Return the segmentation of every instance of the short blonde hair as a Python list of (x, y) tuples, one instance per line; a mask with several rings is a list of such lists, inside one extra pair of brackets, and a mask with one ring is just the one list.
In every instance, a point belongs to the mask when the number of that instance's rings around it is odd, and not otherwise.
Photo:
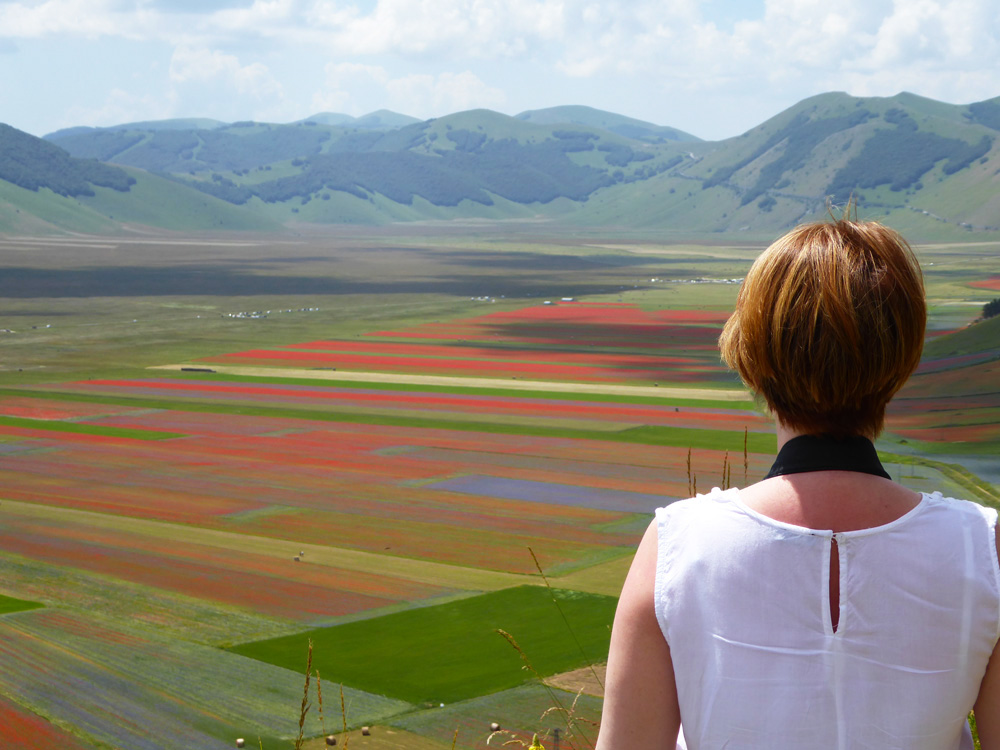
[(809, 434), (877, 436), (882, 431), (886, 406), (920, 362), (926, 321), (923, 281), (918, 261), (908, 243), (896, 232), (876, 222), (840, 221), (802, 225), (776, 241), (755, 261), (741, 287), (734, 312), (725, 325), (719, 341), (722, 358), (766, 404), (781, 424)]

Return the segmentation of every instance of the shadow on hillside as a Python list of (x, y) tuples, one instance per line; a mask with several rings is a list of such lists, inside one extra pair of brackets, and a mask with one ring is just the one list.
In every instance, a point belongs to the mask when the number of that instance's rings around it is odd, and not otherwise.
[(469, 296), (543, 297), (547, 295), (576, 296), (617, 292), (634, 286), (613, 278), (601, 284), (590, 280), (575, 281), (555, 274), (549, 276), (534, 274), (521, 278), (504, 274), (494, 276), (446, 274), (430, 278), (393, 278), (388, 270), (385, 278), (360, 279), (313, 276), (271, 275), (255, 273), (243, 266), (239, 268), (223, 268), (216, 265), (181, 265), (165, 269), (125, 267), (104, 267), (76, 269), (5, 268), (0, 273), (0, 298), (26, 298), (176, 296), (336, 295), (345, 294), (415, 294), (430, 293)]
[(75, 315), (75, 313), (63, 311), (45, 310), (16, 310), (0, 309), (0, 319), (12, 317), (66, 317)]
[[(602, 360), (601, 365), (611, 372), (621, 373), (628, 372), (631, 379), (667, 380), (675, 382), (735, 382), (735, 377), (721, 363), (717, 348), (717, 340), (722, 327), (698, 326), (676, 326), (652, 323), (646, 325), (567, 321), (538, 319), (530, 321), (482, 326), (482, 336), (469, 341), (469, 345), (501, 351), (536, 344), (547, 350), (582, 352), (598, 351), (602, 354), (622, 353), (616, 360)], [(686, 371), (689, 366), (697, 367), (696, 371)], [(663, 365), (657, 365), (658, 358), (663, 358)], [(677, 362), (674, 358), (682, 358), (685, 362)]]
[[(658, 353), (671, 356), (699, 357), (700, 351), (686, 349), (691, 346), (712, 346), (712, 357), (719, 358), (714, 348), (722, 329), (722, 325), (685, 325), (651, 322), (596, 322), (592, 320), (567, 320), (556, 317), (548, 321), (540, 314), (534, 318), (507, 323), (491, 323), (483, 326), (483, 340), (552, 344), (557, 342), (569, 345), (643, 349), (654, 355)], [(613, 309), (608, 315), (615, 316)]]
[(457, 251), (449, 250), (445, 252), (415, 248), (407, 252), (419, 254), (444, 263), (479, 269), (514, 269), (526, 271), (597, 271), (608, 268), (621, 268), (667, 266), (681, 262), (675, 259), (624, 255), (585, 255), (538, 253), (511, 251), (507, 252)]
[(540, 270), (565, 271), (599, 271), (603, 269), (628, 269), (645, 267), (650, 271), (660, 268), (660, 272), (667, 272), (681, 276), (705, 275), (705, 271), (686, 270), (696, 266), (701, 269), (715, 265), (733, 266), (734, 261), (730, 258), (700, 257), (695, 260), (686, 256), (673, 257), (660, 255), (620, 254), (590, 254), (584, 255), (511, 251), (499, 252), (479, 251), (443, 250), (420, 248), (407, 248), (406, 253), (417, 254), (442, 262), (476, 268), (516, 269), (525, 271)]

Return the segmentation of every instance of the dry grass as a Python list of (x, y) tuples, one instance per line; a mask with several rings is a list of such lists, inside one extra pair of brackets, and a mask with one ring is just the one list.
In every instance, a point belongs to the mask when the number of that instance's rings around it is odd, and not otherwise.
[(558, 588), (570, 589), (590, 593), (619, 596), (633, 558), (633, 554), (626, 554), (621, 557), (594, 565), (562, 576), (554, 576), (550, 577), (551, 582)]
[[(299, 378), (314, 380), (349, 381), (387, 383), (401, 383), (424, 386), (471, 387), (518, 390), (666, 398), (677, 398), (718, 401), (752, 401), (752, 396), (745, 390), (702, 388), (658, 387), (580, 383), (444, 376), (433, 376), (341, 370), (336, 371), (311, 369), (213, 365), (210, 367), (217, 373), (241, 376)], [(178, 371), (191, 364), (160, 365), (148, 369), (154, 369)]]
[(304, 727), (306, 718), (311, 707), (309, 699), (311, 674), (312, 668), (313, 644), (309, 639), (307, 662), (305, 673), (304, 690), (300, 709), (299, 728), (298, 736), (295, 742), (295, 750), (301, 750), (304, 738)]
[(581, 693), (601, 698), (605, 697), (603, 684), (605, 680), (607, 665), (595, 665), (591, 667), (585, 667), (545, 678), (545, 684), (573, 693)]

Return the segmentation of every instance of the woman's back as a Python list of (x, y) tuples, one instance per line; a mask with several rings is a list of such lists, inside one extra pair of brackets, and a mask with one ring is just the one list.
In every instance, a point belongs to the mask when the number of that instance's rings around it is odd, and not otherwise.
[[(968, 707), (974, 702), (987, 662), (1000, 634), (1000, 576), (995, 543), (996, 512), (970, 503), (925, 494), (915, 507), (889, 523), (872, 528), (839, 532), (821, 531), (777, 521), (746, 506), (735, 489), (676, 503), (657, 512), (656, 616), (670, 649), (687, 746), (694, 748), (958, 748)], [(831, 596), (831, 583), (839, 584), (838, 596)]]
[(975, 705), (983, 750), (1000, 750), (1000, 567), (997, 559), (996, 512), (968, 503), (913, 493), (891, 482), (872, 443), (884, 427), (887, 406), (920, 362), (926, 325), (926, 307), (919, 260), (901, 235), (878, 223), (845, 218), (799, 226), (771, 244), (749, 268), (719, 340), (721, 356), (772, 413), (777, 427), (779, 452), (766, 478), (751, 488), (682, 501), (660, 511), (642, 539), (622, 591), (612, 631), (599, 750), (658, 750), (672, 743), (682, 723), (692, 747), (701, 749), (892, 748), (951, 750), (960, 746), (966, 714)]

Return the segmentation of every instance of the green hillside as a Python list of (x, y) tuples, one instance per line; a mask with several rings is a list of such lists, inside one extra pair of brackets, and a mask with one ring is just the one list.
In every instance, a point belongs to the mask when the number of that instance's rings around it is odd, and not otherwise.
[[(288, 220), (373, 223), (422, 218), (513, 218), (545, 211), (557, 201), (582, 203), (597, 191), (620, 182), (638, 182), (679, 163), (675, 150), (653, 147), (595, 127), (537, 125), (486, 110), (474, 110), (384, 131), (322, 124), (319, 117), (288, 126), (241, 122), (212, 130), (108, 130), (70, 134), (58, 141), (79, 156), (111, 161), (159, 173), (179, 183), (229, 203)], [(374, 113), (369, 116), (392, 120), (393, 113)], [(328, 205), (305, 210), (315, 200)], [(338, 115), (324, 119), (343, 123)], [(364, 207), (346, 196), (368, 203)]]
[[(487, 110), (469, 110), (422, 122), (385, 110), (358, 118), (327, 112), (293, 124), (176, 120), (99, 129), (75, 128), (53, 134), (51, 144), (7, 128), (0, 132), (0, 179), (30, 190), (46, 188), (96, 211), (102, 218), (160, 226), (248, 228), (305, 222), (379, 224), (403, 221), (469, 219), (544, 219), (564, 227), (623, 232), (693, 234), (736, 232), (763, 239), (801, 222), (825, 217), (829, 200), (841, 205), (854, 195), (860, 216), (885, 220), (917, 241), (952, 240), (972, 234), (981, 239), (1000, 238), (1000, 184), (997, 180), (1000, 139), (1000, 98), (959, 107), (906, 93), (886, 98), (859, 98), (830, 92), (804, 100), (740, 136), (708, 143), (679, 131), (587, 107), (568, 106), (529, 111), (514, 117)], [(0, 226), (24, 225), (27, 213), (43, 225), (72, 227), (75, 208), (48, 199), (0, 208)], [(133, 188), (138, 175), (109, 165), (128, 166), (159, 177), (156, 190)], [(170, 192), (171, 200), (149, 203), (160, 190)], [(166, 215), (182, 202), (182, 218)]]
[(77, 157), (97, 159), (157, 172), (192, 174), (209, 170), (240, 171), (320, 152), (322, 144), (331, 138), (331, 129), (304, 124), (283, 126), (249, 123), (239, 123), (209, 130), (197, 129), (173, 129), (153, 130), (131, 129), (105, 129), (65, 136), (56, 142)]
[(113, 221), (179, 231), (204, 230), (277, 231), (281, 229), (281, 224), (264, 214), (236, 206), (209, 195), (191, 190), (169, 179), (130, 168), (128, 171), (136, 181), (127, 195), (104, 189), (97, 189), (94, 196), (81, 198), (80, 203), (99, 215)]
[(62, 231), (74, 231), (95, 234), (113, 232), (117, 229), (117, 224), (107, 217), (98, 215), (84, 206), (76, 199), (58, 195), (47, 189), (32, 191), (0, 180), (0, 232), (7, 234), (46, 234)]
[(382, 109), (360, 117), (353, 117), (349, 115), (337, 113), (317, 113), (295, 124), (302, 124), (310, 122), (326, 125), (365, 130), (390, 130), (421, 122), (416, 118), (384, 109)]
[(631, 139), (659, 143), (670, 141), (687, 142), (698, 142), (700, 138), (674, 128), (656, 125), (652, 123), (581, 105), (568, 105), (536, 110), (525, 111), (515, 116), (518, 120), (547, 125), (561, 124), (578, 125), (603, 129)]
[(93, 194), (95, 187), (106, 187), (122, 192), (127, 191), (134, 180), (121, 169), (86, 158), (75, 158), (61, 148), (4, 124), (0, 124), (0, 179), (31, 191), (47, 188), (58, 195), (73, 197)]
[(177, 118), (172, 119), (149, 121), (140, 121), (112, 126), (108, 128), (86, 127), (73, 127), (59, 130), (43, 136), (45, 140), (54, 142), (66, 137), (88, 133), (94, 133), (106, 130), (148, 130), (152, 131), (165, 130), (189, 130), (194, 129), (209, 130), (225, 126), (224, 122), (208, 118)]
[(74, 157), (56, 145), (5, 125), (0, 125), (0, 231), (12, 233), (46, 233), (54, 231), (73, 231), (93, 233), (115, 232), (124, 224), (136, 224), (167, 229), (186, 230), (221, 229), (248, 230), (277, 229), (281, 226), (268, 218), (189, 189), (172, 181), (138, 170), (119, 167), (91, 159)]
[(576, 219), (589, 225), (606, 225), (770, 234), (798, 223), (825, 216), (827, 198), (841, 204), (854, 194), (862, 216), (883, 219), (918, 238), (931, 239), (954, 237), (968, 232), (995, 233), (1000, 230), (995, 211), (1000, 207), (1000, 186), (995, 181), (998, 132), (982, 122), (993, 105), (953, 106), (907, 94), (886, 98), (857, 98), (837, 92), (809, 98), (740, 136), (720, 142), (688, 144), (689, 152), (677, 167), (640, 185), (612, 187), (587, 204)]
[(925, 344), (923, 358), (927, 360), (939, 359), (995, 351), (1000, 358), (1000, 315), (983, 321), (979, 321), (952, 333), (931, 340)]

